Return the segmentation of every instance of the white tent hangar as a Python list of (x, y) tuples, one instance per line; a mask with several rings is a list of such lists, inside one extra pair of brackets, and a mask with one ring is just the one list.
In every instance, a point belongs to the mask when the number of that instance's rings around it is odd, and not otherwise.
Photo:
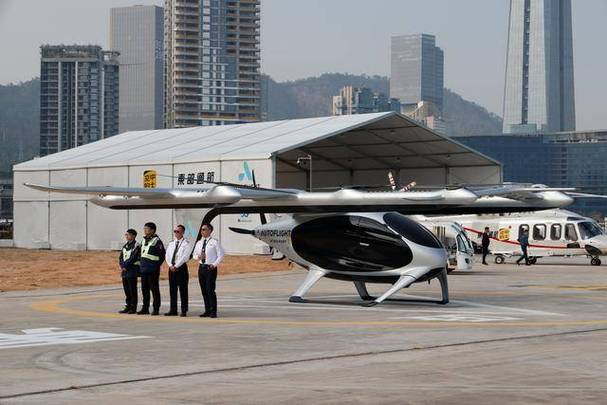
[[(313, 188), (357, 184), (386, 184), (388, 170), (393, 170), (403, 183), (413, 180), (420, 184), (469, 183), (496, 183), (502, 180), (501, 166), (496, 162), (450, 139), (437, 134), (396, 113), (385, 113), (289, 120), (236, 125), (199, 127), (129, 132), (14, 166), (14, 243), (16, 247), (82, 250), (118, 249), (121, 245), (126, 228), (141, 230), (146, 221), (157, 223), (159, 236), (166, 241), (172, 237), (172, 227), (178, 223), (186, 225), (190, 236), (194, 238), (205, 210), (143, 210), (113, 211), (88, 203), (85, 196), (41, 192), (22, 186), (25, 182), (56, 186), (144, 186), (144, 173), (156, 173), (156, 187), (198, 187), (205, 180), (252, 184), (251, 171), (254, 170), (258, 184), (265, 187), (306, 188), (309, 180), (307, 168), (296, 164), (298, 157), (312, 156)], [(257, 215), (222, 215), (214, 220), (215, 232), (229, 253), (261, 253), (264, 246), (252, 238), (230, 232), (228, 226), (252, 227), (259, 222)]]

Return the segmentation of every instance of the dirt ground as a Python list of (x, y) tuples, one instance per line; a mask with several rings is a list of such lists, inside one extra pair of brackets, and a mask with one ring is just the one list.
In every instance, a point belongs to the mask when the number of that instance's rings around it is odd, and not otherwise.
[[(37, 250), (10, 248), (0, 248), (0, 292), (11, 291), (32, 290), (46, 288), (107, 285), (120, 283), (120, 273), (117, 262), (119, 253), (115, 251), (63, 251)], [(233, 274), (290, 270), (294, 268), (287, 260), (273, 261), (270, 256), (227, 256), (219, 269), (219, 278), (223, 274)], [(191, 277), (197, 277), (197, 263), (192, 260), (188, 265)], [(160, 279), (167, 279), (167, 268), (164, 264)]]

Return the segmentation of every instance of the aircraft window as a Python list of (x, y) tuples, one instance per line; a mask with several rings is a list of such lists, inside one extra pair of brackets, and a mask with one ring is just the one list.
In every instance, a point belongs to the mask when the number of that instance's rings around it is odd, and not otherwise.
[(525, 224), (521, 224), (519, 227), (519, 238), (526, 230), (528, 233), (529, 229), (529, 225)]
[(559, 224), (552, 224), (551, 227), (551, 233), (550, 231), (551, 240), (560, 240), (562, 235), (562, 226)]
[(457, 243), (457, 250), (460, 252), (466, 253), (467, 251), (466, 245), (461, 235), (457, 235), (456, 239)]
[(412, 261), (413, 255), (411, 250), (401, 237), (391, 230), (385, 225), (364, 217), (340, 215), (336, 216), (319, 218), (300, 224), (294, 228), (291, 235), (293, 246), (297, 254), (306, 260), (320, 267), (332, 270), (338, 270), (356, 272), (383, 271), (406, 266)]
[(565, 229), (565, 239), (571, 241), (577, 241), (578, 239), (577, 233), (575, 227), (576, 226), (572, 223), (567, 223)]
[(544, 224), (537, 224), (533, 226), (533, 240), (545, 240), (546, 236), (546, 225)]
[(405, 238), (417, 244), (428, 247), (437, 248), (442, 248), (441, 242), (425, 227), (401, 214), (395, 213), (386, 213), (383, 217), (387, 225)]
[(598, 224), (588, 221), (578, 223), (581, 239), (588, 239), (594, 237), (603, 233), (601, 229)]

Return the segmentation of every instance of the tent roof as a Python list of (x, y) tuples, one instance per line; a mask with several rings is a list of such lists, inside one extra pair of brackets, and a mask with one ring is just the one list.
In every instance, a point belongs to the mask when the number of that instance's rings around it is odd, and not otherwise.
[(14, 171), (58, 170), (78, 168), (169, 164), (195, 162), (255, 159), (265, 159), (280, 155), (284, 156), (302, 151), (321, 157), (335, 166), (357, 170), (365, 169), (363, 162), (368, 161), (378, 168), (391, 167), (437, 167), (500, 166), (497, 162), (451, 139), (435, 133), (404, 116), (393, 112), (324, 117), (220, 126), (212, 126), (127, 132), (75, 148), (14, 165)]

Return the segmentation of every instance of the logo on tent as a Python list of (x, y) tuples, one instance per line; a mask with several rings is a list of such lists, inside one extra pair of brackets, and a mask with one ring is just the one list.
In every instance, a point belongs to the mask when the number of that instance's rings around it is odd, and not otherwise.
[(243, 162), (243, 170), (238, 176), (238, 180), (241, 181), (247, 180), (248, 181), (252, 181), (253, 179), (251, 171), (249, 167), (248, 162), (244, 161), (246, 162)]

